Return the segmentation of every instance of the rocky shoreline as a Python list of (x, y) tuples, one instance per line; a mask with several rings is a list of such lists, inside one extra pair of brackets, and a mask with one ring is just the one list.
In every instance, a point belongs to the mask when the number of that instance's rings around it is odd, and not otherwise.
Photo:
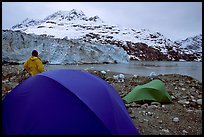
[[(139, 131), (141, 135), (202, 135), (202, 83), (192, 78), (192, 77), (175, 74), (164, 75), (160, 75), (152, 77), (138, 76), (128, 75), (122, 74), (123, 77), (115, 77), (120, 75), (118, 73), (101, 71), (87, 70), (89, 72), (100, 77), (105, 80), (114, 87), (121, 97), (124, 97), (135, 86), (144, 84), (154, 79), (159, 79), (165, 83), (166, 88), (167, 92), (172, 96), (173, 102), (169, 104), (163, 104), (156, 102), (145, 102), (140, 104), (136, 103), (125, 103), (127, 110), (135, 125)], [(23, 71), (22, 67), (19, 67), (19, 65), (2, 65), (2, 98), (17, 85), (24, 80), (30, 76)]]

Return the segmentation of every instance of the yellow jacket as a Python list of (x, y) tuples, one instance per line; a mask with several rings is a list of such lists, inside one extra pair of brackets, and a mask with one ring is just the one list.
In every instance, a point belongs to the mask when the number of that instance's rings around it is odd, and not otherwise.
[(42, 62), (40, 58), (32, 56), (24, 63), (23, 67), (24, 65), (24, 69), (26, 69), (32, 76), (36, 74), (40, 73), (44, 71), (44, 67)]

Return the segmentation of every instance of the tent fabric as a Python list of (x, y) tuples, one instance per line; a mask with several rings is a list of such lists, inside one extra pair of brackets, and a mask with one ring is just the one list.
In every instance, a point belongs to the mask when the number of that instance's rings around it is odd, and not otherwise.
[(165, 85), (161, 80), (157, 79), (155, 79), (143, 85), (139, 85), (133, 88), (132, 91), (127, 94), (123, 99), (124, 100), (128, 103), (135, 102), (139, 102), (144, 100), (147, 101), (156, 101), (162, 103), (168, 103), (172, 102), (172, 98), (171, 97), (166, 90)]
[(95, 134), (129, 135), (140, 135), (129, 115), (122, 99), (112, 86), (102, 79), (90, 73), (79, 70), (69, 70), (52, 70), (41, 73), (31, 77), (21, 83), (10, 92), (7, 94), (2, 103), (2, 108), (3, 134), (8, 135), (15, 134), (19, 134), (23, 135), (27, 134), (38, 135), (55, 135), (86, 134), (90, 135)]

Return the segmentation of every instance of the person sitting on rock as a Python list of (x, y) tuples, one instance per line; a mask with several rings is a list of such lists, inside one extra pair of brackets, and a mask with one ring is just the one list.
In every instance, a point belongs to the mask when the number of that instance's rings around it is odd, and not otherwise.
[(32, 52), (32, 56), (30, 56), (28, 60), (25, 62), (23, 66), (25, 70), (27, 70), (31, 75), (32, 76), (36, 74), (40, 73), (44, 71), (44, 67), (42, 62), (40, 58), (39, 59), (37, 50), (33, 50)]

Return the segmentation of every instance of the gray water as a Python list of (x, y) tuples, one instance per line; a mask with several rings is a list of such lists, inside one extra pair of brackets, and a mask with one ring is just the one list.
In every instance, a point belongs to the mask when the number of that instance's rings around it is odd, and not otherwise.
[(164, 74), (178, 74), (190, 76), (202, 82), (202, 62), (188, 62), (166, 61), (131, 61), (127, 64), (93, 64), (73, 65), (47, 65), (44, 67), (48, 70), (63, 69), (75, 69), (84, 70), (88, 69), (93, 70), (100, 70), (117, 72), (121, 73), (130, 74), (141, 76), (149, 76), (151, 72), (155, 72), (157, 74), (155, 75)]

